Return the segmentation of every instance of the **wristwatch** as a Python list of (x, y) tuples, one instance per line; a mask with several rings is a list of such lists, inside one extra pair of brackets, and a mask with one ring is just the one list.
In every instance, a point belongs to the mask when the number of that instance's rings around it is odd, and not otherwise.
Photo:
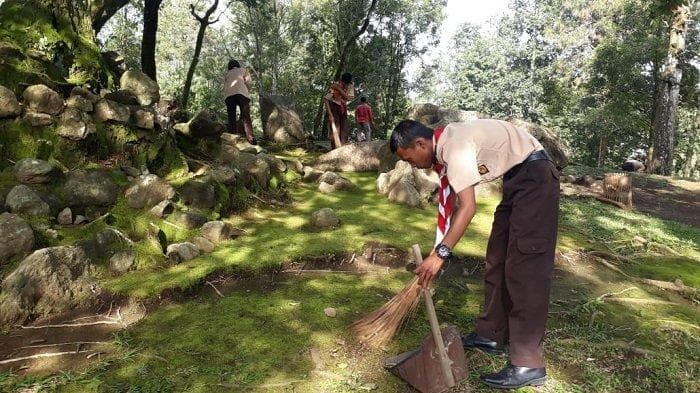
[(435, 248), (436, 255), (440, 258), (444, 260), (452, 256), (452, 251), (450, 247), (442, 243), (439, 243)]

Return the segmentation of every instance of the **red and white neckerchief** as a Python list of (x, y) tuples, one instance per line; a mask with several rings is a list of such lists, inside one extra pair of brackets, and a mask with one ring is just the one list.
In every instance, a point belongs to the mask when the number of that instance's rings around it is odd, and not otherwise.
[[(454, 195), (452, 192), (447, 175), (447, 166), (436, 162), (432, 167), (439, 176), (438, 205), (436, 236), (435, 246), (441, 243), (450, 226)], [(444, 130), (444, 127), (434, 129), (434, 145), (436, 150), (438, 141)]]

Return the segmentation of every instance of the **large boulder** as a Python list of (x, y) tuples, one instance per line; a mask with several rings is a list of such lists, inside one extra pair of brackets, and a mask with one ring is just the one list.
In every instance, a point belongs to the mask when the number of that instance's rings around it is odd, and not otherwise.
[(91, 112), (94, 110), (94, 106), (93, 102), (89, 99), (81, 95), (75, 94), (77, 95), (70, 95), (66, 101), (66, 107), (75, 109), (79, 110), (83, 112)]
[(303, 124), (299, 116), (294, 110), (283, 104), (281, 98), (274, 96), (261, 95), (261, 105), (260, 110), (263, 123), (263, 131), (266, 138), (271, 141), (284, 144), (300, 144), (306, 142), (308, 137), (303, 128)]
[(130, 120), (130, 112), (129, 107), (107, 99), (102, 99), (96, 103), (94, 117), (97, 122), (103, 122), (112, 121), (125, 124)]
[(140, 104), (138, 99), (134, 93), (128, 90), (121, 89), (116, 91), (104, 94), (103, 98), (116, 102), (120, 104), (131, 106), (137, 106)]
[(13, 117), (18, 116), (21, 112), (21, 107), (14, 93), (9, 89), (3, 86), (0, 86), (0, 118)]
[(54, 122), (54, 118), (50, 115), (45, 113), (40, 113), (29, 110), (25, 112), (25, 113), (22, 119), (27, 124), (33, 127), (42, 127), (50, 125)]
[(65, 102), (59, 94), (45, 85), (33, 85), (26, 88), (22, 95), (26, 106), (30, 109), (36, 112), (54, 115), (60, 114), (63, 110)]
[(215, 206), (216, 202), (216, 188), (213, 183), (196, 180), (188, 180), (178, 191), (182, 200), (185, 204), (196, 208), (209, 209)]
[(569, 162), (569, 153), (568, 148), (560, 138), (557, 135), (554, 131), (536, 124), (517, 119), (511, 119), (509, 122), (527, 131), (538, 140), (547, 151), (558, 169), (560, 170), (567, 166)]
[(25, 185), (17, 185), (9, 192), (6, 198), (5, 203), (8, 209), (13, 213), (20, 214), (24, 214), (32, 216), (44, 216), (50, 214), (50, 206), (43, 200), (41, 198), (37, 192)]
[(120, 85), (123, 90), (127, 90), (133, 93), (136, 97), (140, 105), (148, 106), (159, 101), (160, 99), (159, 88), (158, 84), (147, 75), (139, 71), (129, 70), (122, 75), (120, 79)]
[(143, 175), (133, 181), (129, 188), (126, 190), (125, 195), (129, 206), (135, 209), (150, 208), (164, 200), (173, 198), (175, 194), (175, 189), (169, 184), (154, 174)]
[(17, 161), (13, 169), (16, 179), (23, 184), (36, 184), (47, 183), (51, 180), (53, 175), (57, 172), (55, 167), (50, 163), (43, 160), (31, 158), (25, 158)]
[(269, 163), (263, 158), (258, 155), (242, 152), (240, 152), (234, 164), (244, 176), (248, 183), (254, 182), (262, 188), (267, 189), (270, 180), (271, 172)]
[(419, 103), (421, 104), (416, 104), (410, 108), (407, 115), (407, 119), (415, 120), (433, 128), (438, 125), (444, 125), (451, 122), (466, 122), (484, 117), (477, 112), (473, 111), (466, 111), (455, 109), (446, 109), (430, 103)]
[(435, 171), (422, 169), (414, 168), (406, 161), (399, 161), (393, 170), (380, 174), (377, 180), (377, 188), (379, 193), (383, 195), (387, 195), (389, 200), (415, 207), (421, 206), (421, 201), (427, 200), (439, 185), (439, 179)]
[(92, 120), (91, 116), (80, 110), (75, 108), (68, 108), (61, 116), (57, 126), (57, 134), (71, 140), (84, 140), (87, 136), (96, 132), (96, 127)]
[(114, 181), (110, 172), (103, 170), (76, 170), (68, 173), (65, 188), (65, 196), (68, 203), (72, 206), (108, 206), (112, 205), (116, 202), (119, 191), (119, 187)]
[(100, 292), (98, 284), (92, 277), (92, 267), (88, 257), (81, 247), (73, 246), (60, 246), (37, 250), (22, 261), (16, 270), (6, 277), (2, 283), (3, 300), (0, 304), (0, 324), (7, 324), (15, 322), (22, 322), (31, 316), (41, 316), (52, 313), (70, 310), (82, 306), (93, 304)]
[(123, 90), (127, 90), (133, 93), (138, 100), (139, 104), (146, 106), (153, 104), (160, 101), (160, 89), (157, 83), (147, 75), (142, 72), (130, 70), (125, 72), (119, 80), (119, 84)]
[(154, 129), (155, 125), (155, 114), (153, 111), (140, 108), (134, 111), (132, 117), (132, 123), (136, 126), (143, 129)]
[(363, 142), (348, 144), (340, 147), (318, 157), (313, 166), (317, 169), (324, 171), (378, 171), (380, 167), (385, 166), (390, 162), (396, 163), (397, 159), (390, 151), (386, 140), (376, 140), (369, 142)]
[(182, 134), (197, 138), (212, 136), (219, 136), (225, 132), (225, 128), (223, 124), (217, 121), (213, 113), (208, 110), (202, 110), (195, 115), (189, 122), (176, 124), (173, 128)]
[(3, 239), (0, 243), (0, 265), (6, 263), (11, 257), (29, 252), (33, 249), (35, 240), (34, 233), (30, 225), (17, 215), (9, 213), (0, 213), (0, 239)]

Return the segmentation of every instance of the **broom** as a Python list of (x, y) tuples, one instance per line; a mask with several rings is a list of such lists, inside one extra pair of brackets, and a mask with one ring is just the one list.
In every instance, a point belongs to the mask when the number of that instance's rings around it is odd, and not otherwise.
[(374, 347), (383, 346), (389, 342), (408, 315), (417, 307), (421, 292), (421, 288), (416, 277), (409, 283), (394, 297), (381, 307), (352, 324), (351, 329), (359, 341)]

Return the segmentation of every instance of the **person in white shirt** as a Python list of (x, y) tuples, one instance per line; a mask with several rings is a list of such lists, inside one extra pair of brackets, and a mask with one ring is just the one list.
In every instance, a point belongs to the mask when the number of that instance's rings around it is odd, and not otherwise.
[(228, 117), (228, 132), (239, 134), (243, 134), (238, 127), (238, 121), (236, 113), (238, 107), (240, 111), (240, 118), (242, 122), (244, 134), (248, 142), (255, 145), (257, 142), (253, 135), (252, 124), (250, 113), (250, 95), (248, 87), (251, 81), (251, 75), (244, 69), (243, 69), (238, 61), (231, 59), (228, 64), (228, 71), (225, 78), (223, 93), (227, 109)]

